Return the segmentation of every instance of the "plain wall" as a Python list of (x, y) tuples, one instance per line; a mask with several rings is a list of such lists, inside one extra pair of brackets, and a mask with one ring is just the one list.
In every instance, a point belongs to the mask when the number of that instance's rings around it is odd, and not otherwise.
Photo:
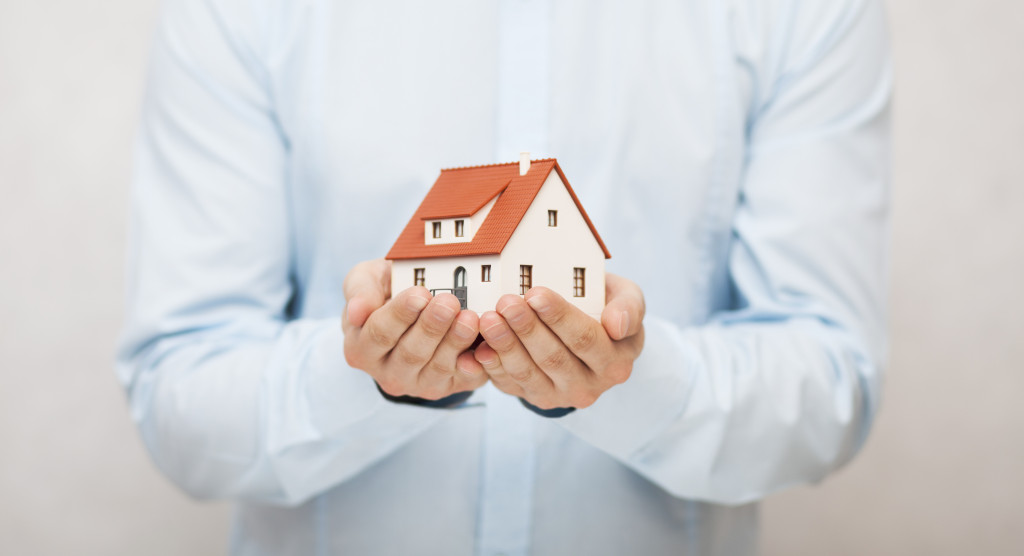
[(1024, 3), (1019, 0), (893, 0), (888, 2), (896, 66), (890, 311), (891, 347), (881, 413), (866, 447), (854, 462), (815, 488), (798, 489), (768, 500), (763, 521), (765, 554), (894, 555), (1024, 554), (1024, 335), (1024, 52)]
[(0, 0), (0, 554), (151, 555), (213, 554), (226, 552), (229, 517), (227, 504), (199, 504), (189, 500), (158, 473), (145, 452), (128, 415), (125, 399), (113, 373), (112, 362), (121, 317), (131, 143), (141, 99), (144, 65), (156, 10), (155, 0)]
[[(889, 2), (897, 67), (892, 247), (891, 358), (883, 407), (872, 438), (859, 458), (819, 486), (794, 490), (768, 499), (763, 518), (765, 555), (1024, 554), (1024, 550), (1024, 383), (1024, 247), (1024, 3), (1014, 0), (893, 0)], [(224, 552), (229, 518), (225, 503), (193, 503), (161, 477), (146, 457), (130, 420), (110, 363), (121, 315), (130, 147), (156, 1), (0, 0), (0, 554), (214, 554)]]

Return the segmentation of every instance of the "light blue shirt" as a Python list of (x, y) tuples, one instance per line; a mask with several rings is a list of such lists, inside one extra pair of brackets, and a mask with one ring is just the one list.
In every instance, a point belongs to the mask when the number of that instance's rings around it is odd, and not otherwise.
[[(881, 1), (717, 0), (602, 2), (540, 0), (458, 1), (178, 0), (164, 5), (152, 57), (134, 173), (129, 305), (118, 368), (143, 439), (160, 470), (193, 496), (238, 500), (232, 547), (236, 554), (747, 554), (756, 548), (757, 500), (787, 486), (816, 481), (851, 458), (864, 441), (879, 403), (884, 345), (890, 67)], [(606, 392), (594, 405), (559, 419), (545, 419), (488, 385), (456, 409), (430, 409), (383, 400), (367, 373), (347, 367), (342, 352), (342, 281), (354, 263), (384, 255), (442, 167), (517, 160), (519, 150), (556, 157), (613, 255), (607, 269), (639, 283), (647, 300), (646, 345), (629, 381)]]

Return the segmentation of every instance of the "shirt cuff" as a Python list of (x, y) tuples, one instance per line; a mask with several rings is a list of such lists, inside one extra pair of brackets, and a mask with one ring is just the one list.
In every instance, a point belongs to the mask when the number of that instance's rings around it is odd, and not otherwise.
[(283, 334), (295, 337), (281, 339), (294, 346), (266, 379), (270, 381), (264, 389), (267, 406), (267, 445), (276, 477), (289, 500), (305, 500), (329, 487), (356, 475), (435, 425), (450, 413), (411, 405), (390, 403), (378, 393), (373, 380), (368, 374), (348, 366), (343, 353), (344, 338), (337, 318), (318, 320), (303, 320), (290, 323)]
[(590, 407), (576, 411), (557, 421), (570, 432), (602, 450), (624, 461), (629, 459), (645, 447), (685, 411), (692, 386), (692, 372), (696, 354), (681, 342), (676, 326), (666, 321), (649, 316), (645, 321), (645, 348), (634, 364), (632, 374), (627, 381), (608, 390)]
[(343, 353), (344, 337), (337, 319), (325, 319), (302, 364), (304, 368), (298, 370), (299, 374), (305, 376), (303, 392), (308, 404), (308, 422), (317, 438), (329, 438), (358, 431), (371, 431), (382, 438), (390, 436), (407, 436), (411, 431), (422, 430), (440, 418), (443, 413), (415, 405), (391, 403), (381, 396), (374, 380), (366, 373), (347, 364)]

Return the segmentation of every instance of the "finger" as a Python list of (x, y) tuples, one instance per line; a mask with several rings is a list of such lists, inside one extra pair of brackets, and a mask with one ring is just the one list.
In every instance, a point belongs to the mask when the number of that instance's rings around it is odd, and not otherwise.
[[(429, 359), (417, 376), (417, 385), (424, 398), (440, 398), (452, 393), (458, 378), (456, 363), (457, 357), (471, 345), (478, 333), (478, 319), (474, 312), (466, 310), (457, 314), (449, 328), (434, 349)], [(434, 303), (448, 303), (450, 295), (444, 294), (435, 298)], [(432, 311), (429, 306), (420, 319), (429, 317)], [(457, 312), (460, 304), (456, 299), (451, 298)], [(405, 339), (399, 342), (399, 350)], [(413, 334), (414, 328), (409, 334)]]
[(526, 301), (534, 310), (540, 319), (562, 342), (566, 347), (588, 367), (592, 369), (602, 369), (607, 361), (615, 355), (612, 342), (602, 325), (560, 296), (546, 288), (536, 287), (526, 294)]
[(475, 358), (473, 352), (469, 351), (464, 351), (456, 358), (456, 370), (453, 388), (453, 392), (467, 391), (477, 389), (483, 386), (488, 380), (488, 376), (483, 367)]
[(534, 363), (558, 385), (561, 390), (570, 391), (576, 388), (575, 384), (586, 381), (592, 373), (538, 317), (524, 299), (514, 295), (506, 295), (499, 299), (497, 305), (498, 311), (515, 333)]
[(383, 259), (360, 262), (349, 272), (343, 283), (343, 291), (347, 304), (345, 315), (348, 322), (355, 327), (362, 326), (371, 313), (382, 306), (390, 296), (390, 262)]
[[(388, 354), (385, 369), (396, 371), (402, 375), (411, 377), (418, 382), (418, 376), (422, 369), (431, 359), (443, 338), (451, 327), (460, 309), (459, 301), (452, 294), (442, 294), (434, 297), (421, 313), (415, 322), (398, 341), (393, 350)], [(447, 374), (449, 379), (454, 368), (453, 366)]]
[(645, 313), (645, 303), (642, 291), (637, 284), (623, 277), (608, 273), (606, 277), (606, 304), (602, 312), (601, 321), (608, 335), (614, 340), (619, 340), (636, 334), (640, 331)]
[(639, 356), (643, 348), (645, 340), (645, 331), (642, 326), (637, 333), (615, 343), (617, 349), (626, 353), (630, 360), (635, 359)]
[(343, 321), (345, 332), (364, 325), (367, 319), (373, 311), (380, 307), (383, 304), (377, 304), (375, 300), (371, 300), (361, 296), (357, 296), (348, 301), (345, 311), (345, 318)]
[[(488, 345), (497, 355), (500, 366), (505, 375), (533, 396), (545, 396), (554, 390), (554, 384), (551, 379), (536, 366), (532, 358), (502, 316), (495, 312), (489, 311), (480, 316), (480, 323), (481, 333)], [(488, 370), (487, 364), (481, 361)]]
[(417, 320), (421, 312), (428, 304), (431, 298), (429, 292), (420, 285), (403, 291), (369, 316), (358, 334), (359, 347), (367, 359), (373, 361), (384, 359), (396, 346), (398, 342), (406, 332)]
[(508, 394), (520, 397), (525, 395), (523, 388), (510, 378), (501, 365), (500, 359), (496, 351), (488, 345), (485, 341), (476, 348), (473, 354), (474, 360), (479, 364), (481, 369), (490, 379), (493, 384), (500, 390)]

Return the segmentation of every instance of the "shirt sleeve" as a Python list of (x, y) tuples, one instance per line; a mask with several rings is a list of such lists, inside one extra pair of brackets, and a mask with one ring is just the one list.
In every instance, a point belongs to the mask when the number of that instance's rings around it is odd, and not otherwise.
[(251, 10), (253, 2), (205, 0), (165, 1), (153, 49), (137, 147), (132, 193), (132, 219), (126, 324), (118, 352), (118, 373), (145, 444), (161, 471), (196, 497), (231, 497), (285, 504), (298, 503), (368, 467), (441, 419), (441, 411), (384, 401), (370, 376), (345, 365), (340, 317), (321, 320), (289, 318), (287, 307), (295, 292), (291, 273), (292, 239), (288, 210), (289, 141), (274, 113), (268, 59), (284, 55), (282, 48), (263, 39), (276, 35), (264, 27), (272, 21), (287, 29), (287, 22), (266, 10)]
[(701, 326), (686, 326), (657, 317), (657, 307), (648, 308), (645, 348), (627, 382), (608, 391), (591, 407), (568, 415), (558, 422), (675, 495), (721, 503), (745, 503), (790, 485), (816, 481), (851, 458), (864, 441), (879, 403), (882, 361), (885, 355), (885, 295), (888, 182), (888, 108), (891, 86), (889, 55), (881, 1), (834, 2), (753, 2), (732, 12), (738, 67), (749, 76), (753, 101), (749, 109), (745, 171), (734, 216), (728, 266), (734, 308), (716, 314)]

